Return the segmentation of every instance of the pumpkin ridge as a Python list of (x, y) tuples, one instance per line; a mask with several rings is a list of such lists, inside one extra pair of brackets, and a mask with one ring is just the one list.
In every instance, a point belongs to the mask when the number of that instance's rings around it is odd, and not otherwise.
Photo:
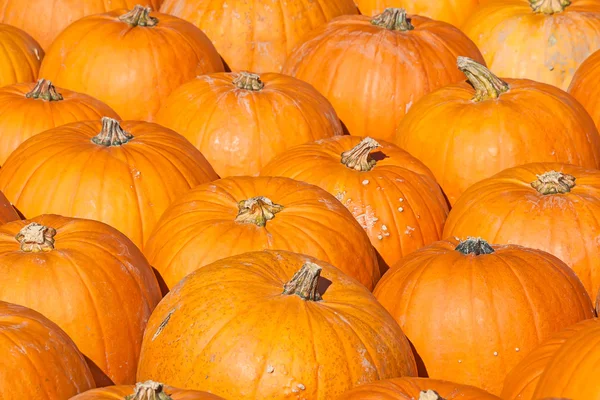
[(530, 6), (534, 13), (542, 13), (546, 15), (550, 15), (562, 12), (571, 4), (571, 0), (530, 0)]
[(265, 85), (261, 80), (259, 74), (257, 74), (245, 71), (243, 71), (233, 80), (233, 84), (240, 89), (244, 89), (250, 91), (259, 91), (263, 89)]
[(372, 25), (378, 26), (389, 30), (396, 31), (400, 31), (404, 32), (406, 31), (413, 30), (414, 26), (411, 24), (411, 20), (407, 17), (405, 9), (401, 8), (386, 8), (384, 12), (380, 14), (373, 17), (370, 21)]
[(301, 268), (284, 286), (282, 294), (287, 295), (296, 295), (306, 301), (321, 301), (322, 297), (318, 290), (318, 282), (322, 268), (318, 265), (311, 262), (306, 262)]
[(455, 250), (465, 255), (474, 255), (476, 256), (490, 254), (494, 253), (494, 249), (490, 246), (488, 242), (483, 239), (479, 237), (468, 237), (467, 240), (462, 241), (456, 246)]
[(145, 382), (137, 382), (135, 388), (134, 393), (125, 397), (125, 400), (172, 400), (172, 398), (163, 391), (163, 384), (149, 380)]
[(376, 163), (375, 159), (370, 158), (371, 151), (382, 146), (377, 141), (369, 137), (365, 137), (358, 145), (348, 151), (344, 151), (341, 155), (341, 163), (347, 167), (359, 171), (364, 172), (372, 170)]
[(570, 192), (572, 188), (576, 186), (575, 183), (576, 178), (572, 175), (566, 174), (552, 170), (553, 171), (548, 171), (540, 175), (536, 175), (538, 179), (529, 185), (535, 189), (542, 195), (557, 194), (564, 194)]
[(152, 17), (148, 14), (152, 11), (150, 7), (145, 7), (141, 5), (135, 5), (133, 9), (126, 13), (118, 17), (119, 20), (128, 24), (134, 27), (141, 26), (152, 27), (157, 25), (159, 21), (156, 17)]
[(475, 90), (475, 95), (472, 100), (478, 102), (485, 100), (496, 99), (503, 93), (507, 92), (510, 88), (506, 82), (499, 78), (483, 65), (468, 57), (459, 56), (457, 59), (457, 68), (466, 75), (468, 81)]
[(34, 253), (39, 252), (45, 252), (53, 250), (54, 246), (56, 231), (54, 228), (49, 227), (33, 222), (32, 222), (21, 229), (15, 238), (20, 244), (21, 251)]
[(100, 133), (90, 140), (95, 144), (108, 147), (113, 146), (120, 146), (129, 142), (129, 140), (133, 139), (133, 135), (122, 128), (117, 120), (107, 117), (102, 117), (102, 128)]
[(238, 204), (238, 214), (235, 219), (235, 222), (242, 223), (250, 223), (262, 227), (266, 226), (266, 222), (274, 218), (275, 214), (283, 210), (283, 206), (272, 202), (269, 198), (262, 196), (257, 196), (249, 199), (240, 201)]
[(40, 99), (48, 101), (59, 101), (63, 100), (63, 96), (58, 92), (50, 80), (48, 80), (41, 78), (37, 82), (34, 88), (29, 92), (25, 94), (26, 98)]

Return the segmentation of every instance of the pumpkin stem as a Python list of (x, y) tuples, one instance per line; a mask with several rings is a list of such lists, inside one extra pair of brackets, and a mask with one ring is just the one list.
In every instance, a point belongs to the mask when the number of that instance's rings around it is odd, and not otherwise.
[(21, 250), (25, 252), (46, 252), (54, 249), (54, 237), (56, 234), (56, 229), (49, 227), (33, 222), (32, 222), (21, 229), (15, 238), (20, 244)]
[(530, 185), (542, 195), (555, 194), (564, 194), (569, 192), (575, 185), (576, 178), (574, 176), (555, 171), (550, 171), (540, 175), (536, 175), (538, 179), (530, 184)]
[(322, 268), (318, 265), (310, 262), (306, 262), (299, 271), (295, 273), (291, 280), (284, 285), (284, 289), (282, 294), (289, 295), (296, 295), (304, 300), (311, 301), (321, 301), (322, 297), (318, 290), (318, 282)]
[(120, 21), (128, 23), (134, 27), (139, 26), (144, 26), (151, 27), (157, 25), (158, 19), (149, 15), (151, 11), (152, 11), (150, 7), (145, 7), (141, 5), (135, 5), (133, 9), (119, 17)]
[(100, 133), (91, 139), (92, 142), (98, 145), (107, 146), (105, 147), (114, 146), (118, 146), (122, 145), (126, 143), (133, 138), (133, 135), (128, 132), (124, 131), (117, 120), (108, 117), (104, 117), (101, 119), (102, 123), (102, 129)]
[(346, 151), (341, 154), (341, 163), (347, 167), (362, 172), (370, 171), (376, 165), (376, 160), (370, 158), (370, 152), (375, 149), (382, 146), (377, 141), (369, 137), (365, 137), (360, 143), (350, 150)]
[(254, 224), (260, 227), (264, 227), (268, 221), (274, 218), (275, 214), (283, 210), (283, 206), (273, 203), (270, 199), (260, 196), (240, 201), (238, 205), (239, 212), (235, 219), (236, 222)]
[(381, 14), (374, 16), (371, 20), (371, 24), (390, 30), (399, 31), (406, 31), (413, 30), (414, 26), (411, 24), (411, 20), (407, 17), (405, 9), (399, 8), (386, 8)]
[(455, 249), (465, 255), (472, 254), (478, 256), (478, 255), (494, 253), (494, 249), (484, 240), (481, 238), (468, 237), (467, 240), (460, 242)]
[(125, 397), (125, 400), (173, 400), (170, 396), (163, 392), (163, 384), (149, 380), (145, 382), (138, 382), (135, 387), (133, 394)]
[(561, 12), (572, 3), (570, 0), (530, 0), (530, 6), (535, 13), (542, 13), (548, 15)]
[(25, 98), (42, 99), (48, 101), (58, 101), (63, 100), (63, 96), (59, 93), (50, 81), (45, 79), (39, 79), (36, 84), (34, 88), (29, 92), (25, 94)]
[(264, 83), (260, 80), (260, 76), (257, 74), (244, 71), (245, 72), (240, 72), (238, 76), (233, 80), (233, 84), (237, 86), (239, 89), (243, 89), (251, 91), (261, 91), (264, 87)]
[(446, 400), (440, 396), (436, 391), (432, 390), (428, 390), (426, 391), (421, 391), (419, 396), (419, 400)]
[(474, 60), (467, 57), (458, 56), (457, 63), (458, 69), (465, 74), (469, 82), (475, 90), (475, 95), (472, 100), (476, 102), (498, 98), (503, 93), (507, 92), (510, 88), (508, 84), (496, 76), (488, 69)]

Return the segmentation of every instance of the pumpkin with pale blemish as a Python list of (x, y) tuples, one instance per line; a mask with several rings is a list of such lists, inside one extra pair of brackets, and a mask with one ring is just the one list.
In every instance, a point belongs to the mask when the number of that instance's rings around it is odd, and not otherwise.
[(440, 239), (448, 210), (446, 201), (430, 170), (418, 160), (392, 144), (366, 137), (341, 136), (291, 148), (273, 159), (260, 173), (265, 176), (283, 176), (316, 185), (330, 192), (347, 207), (368, 234), (372, 244), (378, 252), (380, 265), (385, 270), (411, 252)]
[(419, 375), (476, 386), (496, 395), (500, 394), (505, 377), (516, 364), (541, 342), (554, 333), (582, 320), (593, 317), (593, 305), (582, 284), (570, 268), (558, 258), (542, 251), (513, 245), (491, 245), (479, 238), (469, 238), (464, 241), (453, 239), (437, 242), (405, 257), (382, 278), (373, 294), (397, 321), (414, 347), (417, 360), (421, 360)]
[(415, 376), (417, 371), (410, 345), (399, 326), (365, 287), (330, 264), (305, 255), (281, 251), (263, 251), (242, 254), (217, 261), (193, 272), (172, 289), (161, 302), (151, 316), (144, 337), (137, 376), (139, 380), (151, 379), (189, 388), (209, 391), (225, 398), (239, 400), (270, 399), (275, 400), (296, 399), (330, 400), (355, 386), (381, 379), (405, 376)]
[(230, 177), (195, 187), (173, 202), (163, 215), (145, 246), (145, 252), (151, 264), (159, 271), (167, 286), (172, 287), (189, 273), (219, 259), (247, 252), (268, 249), (281, 249), (309, 255), (329, 262), (370, 289), (374, 287), (381, 276), (376, 255), (367, 235), (349, 211), (333, 196), (317, 186), (283, 177)]
[(0, 24), (0, 50), (5, 55), (0, 58), (0, 87), (18, 83), (23, 83), (35, 81), (38, 77), (39, 70), (45, 53), (41, 46), (27, 33), (13, 26), (5, 24)]
[(144, 382), (140, 382), (135, 385), (124, 385), (99, 388), (90, 390), (73, 397), (68, 400), (224, 400), (220, 397), (203, 391), (187, 390), (179, 389), (153, 381), (148, 381)]

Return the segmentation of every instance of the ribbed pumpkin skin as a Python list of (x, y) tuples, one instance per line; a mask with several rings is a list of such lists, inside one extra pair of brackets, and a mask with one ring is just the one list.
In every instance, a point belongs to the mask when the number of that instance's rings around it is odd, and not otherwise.
[(128, 11), (121, 9), (80, 19), (61, 32), (48, 50), (40, 71), (41, 75), (50, 80), (57, 86), (88, 94), (108, 104), (124, 119), (151, 121), (166, 97), (177, 87), (199, 75), (223, 70), (223, 64), (216, 50), (204, 33), (188, 22), (172, 16), (154, 12), (149, 15), (158, 18), (158, 24), (152, 27), (140, 26), (134, 27), (117, 19)]
[(452, 382), (433, 379), (421, 378), (404, 377), (372, 382), (374, 383), (359, 386), (343, 394), (338, 400), (410, 400), (419, 399), (420, 392), (431, 390), (437, 392), (440, 397), (447, 400), (499, 400), (501, 399), (481, 389), (472, 386), (457, 384)]
[(240, 175), (258, 175), (262, 167), (276, 155), (295, 145), (343, 134), (341, 124), (331, 104), (310, 85), (291, 77), (274, 73), (262, 74), (259, 79), (266, 85), (259, 92), (239, 88), (232, 82), (239, 77), (239, 73), (216, 73), (198, 77), (194, 80), (183, 85), (170, 95), (156, 117), (156, 122), (172, 129), (183, 135), (204, 154), (221, 177)]
[(55, 88), (62, 96), (64, 100), (50, 101), (40, 99), (28, 98), (24, 96), (35, 87), (36, 83), (16, 84), (0, 88), (0, 130), (1, 134), (0, 147), (0, 166), (4, 163), (10, 154), (24, 141), (34, 135), (56, 127), (73, 122), (99, 119), (104, 116), (117, 119), (121, 119), (109, 106), (90, 96), (60, 88)]
[(217, 175), (203, 156), (183, 137), (168, 129), (153, 123), (127, 121), (120, 123), (123, 128), (135, 137), (123, 146), (105, 147), (92, 143), (91, 139), (102, 130), (101, 121), (84, 121), (61, 126), (32, 137), (19, 146), (0, 169), (0, 187), (8, 199), (27, 217), (48, 213), (99, 220), (120, 230), (141, 248), (159, 218), (170, 203), (193, 186), (216, 179)]
[(548, 253), (512, 245), (493, 245), (495, 253), (476, 256), (472, 254), (465, 255), (455, 249), (459, 241), (452, 239), (434, 243), (407, 256), (382, 278), (374, 292), (380, 303), (392, 314), (414, 346), (417, 357), (423, 360), (424, 368), (420, 369), (420, 375), (427, 373), (429, 377), (476, 386), (495, 394), (500, 394), (505, 376), (528, 352), (553, 333), (594, 315), (592, 304), (581, 283), (567, 265)]
[(4, 56), (0, 58), (0, 87), (10, 85), (16, 83), (30, 82), (37, 79), (44, 53), (42, 48), (30, 35), (23, 31), (10, 25), (0, 24), (0, 51)]
[[(449, 214), (443, 233), (444, 237), (471, 235), (481, 237), (493, 243), (517, 244), (546, 251), (558, 257), (573, 269), (583, 283), (591, 299), (594, 299), (600, 288), (600, 244), (595, 240), (600, 232), (600, 172), (569, 165), (550, 163), (535, 163), (508, 169), (474, 185), (464, 193)], [(531, 183), (537, 180), (536, 176), (552, 170), (572, 175), (576, 178), (575, 185), (568, 194), (543, 195), (531, 187)]]
[(371, 153), (378, 161), (370, 171), (358, 171), (348, 167), (340, 162), (342, 153), (352, 149), (360, 143), (363, 138), (351, 136), (342, 136), (294, 147), (278, 156), (261, 171), (262, 176), (283, 176), (316, 185), (324, 189), (341, 201), (351, 212), (369, 236), (372, 244), (381, 256), (380, 265), (387, 267), (393, 265), (406, 255), (417, 249), (440, 239), (448, 209), (445, 199), (430, 170), (414, 157), (390, 143), (379, 141), (381, 148), (374, 149)]
[(401, 7), (413, 14), (420, 15), (437, 20), (449, 23), (460, 28), (461, 25), (474, 10), (480, 1), (478, 0), (439, 0), (435, 1), (425, 0), (354, 0), (363, 15), (375, 15), (382, 12), (389, 7)]
[[(264, 251), (243, 254), (218, 261), (191, 274), (173, 289), (163, 300), (152, 315), (145, 334), (138, 372), (138, 380), (152, 379), (199, 390), (208, 390), (227, 399), (301, 399), (330, 400), (356, 385), (371, 382), (377, 379), (416, 375), (416, 365), (408, 342), (399, 327), (365, 287), (329, 264), (304, 255), (280, 251)], [(321, 301), (305, 300), (294, 294), (282, 294), (284, 286), (305, 262), (317, 263), (322, 269), (318, 292), (323, 296)]]
[[(126, 396), (132, 395), (135, 390), (135, 385), (120, 385), (93, 389), (71, 398), (70, 400), (124, 400)], [(222, 398), (206, 392), (202, 392), (191, 390), (187, 390), (177, 389), (166, 385), (162, 391), (169, 396), (171, 400), (223, 400)]]
[(500, 76), (514, 78), (525, 78), (553, 85), (562, 89), (567, 89), (577, 68), (591, 53), (600, 48), (600, 3), (594, 0), (571, 0), (571, 4), (562, 12), (548, 15), (534, 13), (528, 0), (488, 0), (477, 7), (461, 28), (464, 33), (472, 39), (481, 51), (490, 69)]
[[(16, 221), (0, 226), (0, 300), (22, 305), (38, 311), (60, 326), (74, 341), (85, 356), (91, 360), (89, 364), (97, 385), (134, 383), (136, 367), (145, 326), (150, 314), (161, 298), (160, 290), (152, 269), (140, 251), (128, 239), (111, 227), (95, 221), (67, 218), (55, 215), (43, 215), (27, 221)], [(32, 221), (56, 229), (54, 250), (34, 253), (22, 251), (15, 235)]]
[(270, 72), (280, 72), (287, 56), (296, 45), (300, 44), (308, 33), (335, 17), (350, 14), (357, 14), (357, 9), (352, 0), (291, 0), (272, 2), (261, 0), (165, 0), (159, 11), (188, 20), (204, 31), (213, 42), (231, 71), (245, 70), (257, 73)]
[(0, 350), (2, 357), (0, 364), (0, 398), (5, 400), (40, 399), (58, 400), (66, 399), (76, 394), (95, 387), (92, 375), (83, 357), (71, 339), (55, 324), (42, 315), (30, 309), (17, 305), (0, 301)]
[(457, 56), (467, 56), (484, 63), (482, 56), (471, 40), (456, 28), (448, 24), (417, 16), (410, 16), (414, 29), (406, 32), (390, 30), (371, 24), (371, 18), (366, 16), (342, 16), (315, 30), (305, 38), (305, 42), (297, 47), (288, 58), (283, 71), (309, 83), (328, 98), (351, 135), (358, 136), (370, 136), (384, 140), (392, 139), (398, 123), (414, 103), (427, 93), (446, 85), (464, 80), (464, 76), (456, 67)]
[(569, 93), (580, 102), (593, 119), (596, 127), (600, 127), (600, 102), (597, 100), (600, 95), (599, 81), (598, 77), (600, 73), (600, 51), (596, 51), (582, 63), (575, 73), (568, 89)]
[(0, 194), (0, 224), (2, 224), (16, 220), (20, 219), (20, 218), (16, 211), (6, 197), (1, 191)]
[(588, 168), (600, 168), (600, 137), (594, 123), (584, 109), (572, 96), (552, 86), (527, 80), (504, 79), (511, 86), (508, 92), (500, 94), (499, 98), (476, 102), (472, 101), (475, 91), (468, 83), (462, 83), (448, 86), (425, 96), (416, 104), (399, 124), (393, 142), (419, 159), (431, 169), (451, 204), (455, 204), (462, 193), (472, 185), (507, 168), (534, 162), (555, 162), (579, 165)]

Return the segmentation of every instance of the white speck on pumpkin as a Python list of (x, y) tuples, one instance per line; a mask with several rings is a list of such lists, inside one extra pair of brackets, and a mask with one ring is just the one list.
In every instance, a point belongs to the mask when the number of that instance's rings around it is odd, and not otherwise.
[(399, 198), (398, 200), (399, 202), (403, 202), (404, 200), (404, 198)]
[(498, 356), (498, 352), (494, 352), (493, 354), (494, 356)]
[(405, 234), (410, 236), (415, 229), (414, 227), (408, 226), (407, 225), (405, 232), (404, 232)]
[(369, 184), (369, 180), (364, 180), (363, 179), (362, 184), (365, 185)]
[(404, 210), (403, 207), (398, 207), (398, 211), (401, 212), (405, 211)]
[(273, 366), (269, 365), (268, 364), (266, 372), (270, 374), (274, 372), (275, 368)]
[(515, 351), (518, 352), (520, 351), (520, 348), (517, 347), (516, 349), (515, 347)]
[(382, 235), (378, 235), (377, 237), (380, 241), (381, 239), (382, 241), (383, 237)]
[(296, 385), (298, 386), (297, 387), (301, 390), (305, 390), (306, 388), (304, 384), (300, 383)]
[(461, 361), (459, 358), (458, 363), (462, 363), (462, 359)]
[(381, 229), (384, 231), (387, 231), (388, 229), (386, 225), (382, 225)]

